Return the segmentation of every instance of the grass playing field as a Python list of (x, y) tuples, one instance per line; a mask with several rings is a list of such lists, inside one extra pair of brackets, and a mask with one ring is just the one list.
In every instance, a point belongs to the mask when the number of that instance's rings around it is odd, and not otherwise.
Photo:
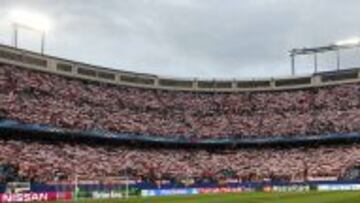
[(310, 192), (306, 193), (247, 193), (207, 195), (197, 196), (177, 197), (143, 198), (139, 198), (127, 200), (91, 200), (77, 201), (80, 203), (117, 203), (115, 202), (124, 203), (360, 203), (360, 192)]

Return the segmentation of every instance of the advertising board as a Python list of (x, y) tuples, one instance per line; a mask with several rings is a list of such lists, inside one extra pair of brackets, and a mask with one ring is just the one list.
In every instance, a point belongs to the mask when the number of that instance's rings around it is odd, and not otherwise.
[(163, 196), (180, 195), (192, 195), (199, 194), (199, 193), (198, 189), (190, 188), (188, 189), (164, 189), (146, 190), (142, 190), (141, 192), (141, 196), (146, 197), (159, 196)]
[(320, 191), (349, 191), (360, 190), (360, 184), (320, 184), (318, 185), (317, 186), (317, 190)]
[(222, 187), (218, 187), (220, 188), (199, 188), (198, 191), (199, 194), (208, 194), (225, 193), (232, 193), (243, 192), (243, 188), (240, 187), (236, 188)]
[(93, 192), (92, 193), (92, 198), (95, 199), (115, 199), (113, 198), (119, 199), (123, 198), (123, 194), (121, 192), (113, 191), (108, 192), (104, 191), (95, 191)]
[(63, 192), (59, 193), (55, 192), (46, 192), (42, 193), (6, 193), (0, 194), (0, 203), (11, 202), (37, 202), (48, 201), (67, 200), (72, 200), (73, 196), (71, 192)]
[(291, 185), (279, 186), (275, 185), (271, 187), (271, 191), (278, 192), (303, 192), (310, 191), (310, 186), (308, 185)]

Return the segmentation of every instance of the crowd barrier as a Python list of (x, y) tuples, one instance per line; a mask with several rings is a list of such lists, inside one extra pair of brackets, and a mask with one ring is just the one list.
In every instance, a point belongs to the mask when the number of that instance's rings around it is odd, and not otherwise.
[(178, 189), (164, 189), (142, 190), (141, 193), (142, 197), (167, 196), (176, 195), (187, 195), (206, 194), (229, 193), (233, 193), (252, 192), (256, 191), (261, 192), (299, 192), (322, 191), (360, 191), (360, 183), (336, 183), (332, 182), (328, 184), (299, 183), (293, 184), (273, 185), (269, 184), (265, 184), (261, 187), (247, 186), (248, 187), (243, 186), (239, 187), (226, 187), (204, 188), (200, 188)]
[(273, 184), (265, 183), (259, 188), (257, 184), (244, 186), (222, 187), (184, 188), (162, 189), (143, 189), (139, 193), (136, 187), (129, 190), (127, 196), (125, 190), (97, 190), (90, 191), (82, 190), (63, 192), (37, 192), (15, 193), (0, 193), (0, 203), (13, 202), (40, 202), (61, 201), (65, 201), (83, 199), (122, 199), (128, 196), (152, 197), (169, 196), (173, 196), (207, 194), (235, 193), (252, 192), (256, 191), (261, 192), (298, 192), (321, 191), (360, 191), (360, 183), (342, 183), (344, 182), (319, 183), (315, 184), (310, 182), (308, 183), (301, 183)]

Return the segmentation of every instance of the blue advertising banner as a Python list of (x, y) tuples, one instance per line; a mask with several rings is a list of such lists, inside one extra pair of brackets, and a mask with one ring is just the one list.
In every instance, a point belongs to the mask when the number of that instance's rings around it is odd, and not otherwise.
[(164, 189), (146, 190), (142, 190), (141, 192), (141, 196), (145, 197), (162, 196), (180, 195), (194, 195), (199, 194), (199, 193), (198, 189), (190, 188), (188, 189)]

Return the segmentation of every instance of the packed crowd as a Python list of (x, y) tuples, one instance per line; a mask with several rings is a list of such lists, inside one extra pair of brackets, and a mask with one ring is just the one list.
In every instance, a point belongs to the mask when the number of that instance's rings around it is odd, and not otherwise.
[(356, 132), (360, 130), (360, 84), (345, 84), (336, 86), (298, 90), (271, 92), (226, 93), (203, 93), (155, 90), (98, 84), (63, 77), (51, 74), (43, 73), (1, 65), (0, 70), (0, 118), (14, 119), (28, 124), (45, 124), (60, 127), (75, 129), (98, 129), (121, 133), (125, 133), (162, 136), (175, 136), (191, 138), (204, 138), (262, 136), (282, 135), (286, 136), (318, 134)]
[(356, 144), (350, 145), (291, 148), (238, 149), (215, 151), (210, 151), (203, 149), (171, 149), (134, 147), (68, 143), (21, 140), (6, 140), (0, 139), (0, 163), (15, 166), (19, 171), (19, 175), (33, 181), (44, 182), (74, 180), (76, 173), (79, 180), (99, 180), (108, 177), (119, 177), (121, 172), (131, 169), (133, 178), (153, 177), (157, 179), (166, 178), (208, 177), (220, 179), (224, 176), (224, 171), (231, 171), (233, 174), (231, 178), (236, 178), (243, 181), (248, 180), (280, 179), (285, 180), (303, 180), (310, 177), (340, 177), (348, 167), (359, 165), (360, 161), (360, 145)]

